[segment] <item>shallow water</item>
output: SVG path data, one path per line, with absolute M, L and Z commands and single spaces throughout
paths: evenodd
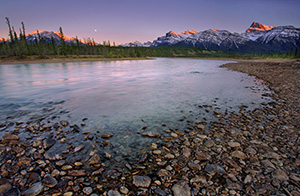
M 142 131 L 141 127 L 146 126 L 148 130 L 160 132 L 168 128 L 185 129 L 186 122 L 178 120 L 184 117 L 190 121 L 200 120 L 204 117 L 197 105 L 215 105 L 220 111 L 229 110 L 237 110 L 242 105 L 247 105 L 252 109 L 259 106 L 264 100 L 261 95 L 266 87 L 259 81 L 254 78 L 241 73 L 229 71 L 218 67 L 229 61 L 188 59 L 176 59 L 161 58 L 150 60 L 116 61 L 38 64 L 6 65 L 0 66 L 0 123 L 12 121 L 25 121 L 41 117 L 65 119 L 73 123 L 81 124 L 83 118 L 89 118 L 84 122 L 88 125 L 83 129 L 92 132 L 101 131 L 101 133 L 108 131 L 116 134 L 111 140 L 115 146 L 123 146 L 126 152 L 131 148 L 137 148 L 150 140 L 135 133 Z M 206 119 L 213 119 L 213 115 L 207 115 Z M 161 125 L 167 123 L 167 128 Z

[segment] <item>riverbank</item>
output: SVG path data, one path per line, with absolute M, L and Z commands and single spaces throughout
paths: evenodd
M 105 58 L 101 56 L 93 55 L 78 55 L 80 56 L 74 55 L 70 55 L 72 56 L 54 56 L 47 58 L 42 59 L 37 56 L 31 56 L 23 59 L 13 58 L 4 58 L 0 59 L 0 65 L 20 64 L 33 64 L 52 63 L 59 63 L 76 62 L 80 62 L 99 61 L 110 61 L 129 60 L 145 60 L 150 59 L 152 58 L 140 57 L 132 57 L 124 58 Z
M 6 133 L 5 124 L 1 128 L 3 134 L 0 146 L 1 167 L 0 194 L 9 195 L 36 195 L 40 194 L 49 195 L 143 195 L 266 195 L 300 195 L 300 189 L 300 140 L 299 136 L 300 124 L 300 88 L 300 63 L 295 61 L 270 62 L 266 61 L 243 61 L 224 65 L 223 67 L 253 75 L 265 81 L 268 87 L 273 90 L 274 94 L 264 94 L 271 97 L 276 101 L 268 103 L 263 103 L 261 107 L 251 111 L 246 110 L 247 106 L 241 106 L 239 113 L 220 113 L 215 105 L 199 105 L 199 110 L 212 113 L 219 119 L 210 123 L 205 121 L 191 122 L 186 121 L 186 130 L 167 127 L 161 135 L 156 135 L 150 132 L 141 130 L 142 136 L 158 138 L 155 142 L 139 155 L 139 160 L 116 160 L 105 150 L 111 146 L 109 138 L 114 136 L 108 133 L 99 133 L 93 136 L 82 130 L 85 125 L 84 118 L 81 125 L 72 125 L 66 121 L 55 123 L 40 121 L 21 123 L 15 123 L 13 131 Z M 58 144 L 66 150 L 61 154 L 55 153 L 53 149 Z M 119 167 L 109 169 L 107 160 L 114 162 L 119 161 Z M 76 146 L 72 145 L 72 137 L 82 140 L 84 144 Z M 26 140 L 22 138 L 23 132 L 27 133 Z M 39 137 L 47 132 L 48 137 Z M 98 141 L 97 137 L 105 140 Z

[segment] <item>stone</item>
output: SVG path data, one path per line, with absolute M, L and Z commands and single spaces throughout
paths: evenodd
M 157 195 L 162 196 L 166 196 L 167 194 L 162 190 L 158 188 L 155 188 L 154 191 L 156 194 Z
M 173 154 L 169 153 L 165 155 L 165 158 L 170 159 L 174 159 L 175 157 Z
M 43 147 L 46 151 L 47 150 L 53 146 L 56 142 L 56 140 L 51 138 L 46 138 L 43 142 Z
M 197 128 L 203 131 L 205 130 L 205 126 L 203 125 L 198 125 Z
M 149 131 L 142 133 L 142 136 L 146 137 L 155 138 L 159 138 L 160 136 L 160 134 L 155 132 Z
M 120 192 L 126 195 L 126 193 L 127 195 L 129 191 L 125 186 L 121 186 L 120 188 Z
M 64 167 L 63 165 L 61 169 L 64 170 L 64 171 L 73 169 L 74 168 L 70 165 L 64 165 Z
M 63 196 L 72 196 L 73 194 L 73 192 L 69 192 L 71 191 L 64 193 Z
M 204 145 L 205 147 L 210 148 L 215 145 L 214 141 L 212 140 L 206 140 L 204 143 Z
M 84 145 L 80 145 L 76 147 L 75 146 L 74 153 L 76 153 L 80 151 L 86 147 Z
M 48 174 L 47 173 L 44 177 L 43 182 L 42 180 L 43 185 L 49 187 L 53 187 L 58 183 L 56 179 L 50 175 Z
M 234 142 L 230 141 L 229 143 L 228 141 L 228 146 L 232 147 L 233 148 L 240 147 L 240 143 L 236 142 Z
M 251 175 L 247 175 L 244 180 L 244 184 L 246 184 L 251 183 L 252 179 Z
M 148 188 L 150 186 L 151 182 L 151 178 L 147 176 L 133 176 L 133 184 L 137 187 L 141 187 Z
M 211 160 L 211 156 L 209 154 L 202 152 L 196 152 L 195 156 L 197 157 L 195 158 L 201 161 L 206 161 Z
M 232 157 L 233 157 L 237 158 L 242 159 L 242 160 L 247 158 L 246 154 L 245 154 L 241 151 L 234 151 L 231 153 Z
M 276 168 L 273 163 L 272 163 L 267 159 L 263 160 L 261 162 L 265 167 L 269 168 L 276 169 Z
M 42 192 L 44 187 L 42 183 L 40 182 L 38 182 L 32 185 L 26 190 L 22 193 L 22 195 L 29 196 L 34 196 L 38 195 Z
M 175 133 L 171 133 L 171 137 L 176 138 L 179 136 Z
M 104 139 L 110 139 L 113 135 L 113 133 L 108 132 L 110 133 L 105 133 L 100 136 Z
M 158 148 L 157 144 L 153 143 L 151 145 L 151 150 L 157 150 Z
M 225 172 L 224 168 L 220 166 L 217 164 L 207 164 L 204 170 L 209 173 L 215 173 L 224 174 Z
M 192 163 L 194 162 L 189 162 L 188 165 L 189 168 L 196 171 L 200 171 L 201 169 L 200 165 L 198 164 Z
M 21 193 L 19 189 L 17 188 L 13 188 L 5 192 L 5 195 L 10 196 L 21 196 Z
M 5 183 L 5 184 L 0 185 L 0 195 L 2 195 L 10 189 L 11 189 L 11 185 L 9 183 Z
M 289 178 L 287 174 L 282 170 L 280 169 L 275 170 L 272 174 L 272 176 L 276 179 L 280 180 L 281 181 L 287 181 Z
M 60 123 L 62 126 L 67 127 L 69 124 L 69 122 L 65 120 L 61 120 Z
M 68 175 L 76 177 L 82 176 L 86 176 L 86 171 L 84 170 L 73 170 L 71 171 L 70 172 L 69 170 Z
M 178 182 L 174 185 L 173 185 L 172 189 L 174 196 L 191 196 L 190 188 L 186 181 L 181 180 L 181 181 Z
M 182 153 L 184 157 L 189 158 L 191 155 L 192 150 L 189 148 L 185 147 L 182 149 Z
M 107 194 L 107 196 L 121 196 L 121 195 L 118 191 L 114 190 L 109 190 Z M 126 194 L 127 194 L 127 193 L 126 192 Z
M 100 162 L 100 156 L 98 154 L 94 154 L 89 160 L 89 162 L 88 160 L 89 165 L 99 164 Z
M 155 150 L 154 149 L 153 154 L 158 155 L 159 155 L 163 152 L 160 150 Z
M 160 177 L 165 176 L 171 176 L 171 174 L 168 170 L 164 169 L 162 169 L 156 174 Z
M 201 187 L 205 187 L 209 185 L 208 184 L 207 180 L 205 176 L 197 176 L 199 177 L 192 178 L 190 181 L 191 184 L 195 183 Z
M 0 141 L 4 142 L 15 141 L 19 140 L 19 136 L 16 135 L 11 133 L 7 133 L 2 136 L 2 140 Z
M 83 188 L 83 193 L 87 194 L 85 195 L 90 195 L 93 191 L 92 187 L 87 187 Z

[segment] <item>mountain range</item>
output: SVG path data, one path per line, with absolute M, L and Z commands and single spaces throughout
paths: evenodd
M 154 40 L 143 43 L 137 41 L 123 44 L 119 46 L 127 47 L 132 46 L 145 47 L 176 46 L 195 47 L 210 50 L 220 50 L 244 53 L 276 53 L 280 52 L 283 53 L 296 50 L 296 48 L 300 48 L 300 29 L 293 26 L 270 26 L 261 24 L 257 22 L 253 22 L 249 28 L 243 33 L 234 33 L 224 30 L 211 29 L 197 32 L 195 30 L 178 33 L 171 31 L 162 36 L 161 36 Z M 38 34 L 48 43 L 54 42 L 58 44 L 60 41 L 60 36 L 59 32 L 47 31 L 35 31 L 26 35 L 27 42 L 35 42 L 38 38 Z M 76 38 L 63 35 L 67 44 L 76 43 Z M 79 42 L 84 43 L 83 41 L 79 40 Z
M 179 46 L 194 47 L 212 50 L 220 50 L 245 53 L 274 53 L 290 51 L 300 47 L 300 29 L 293 26 L 270 26 L 261 24 L 257 22 L 253 22 L 249 28 L 243 33 L 234 33 L 224 30 L 211 29 L 198 32 L 194 30 L 178 33 L 171 31 L 151 42 L 142 43 L 138 42 L 133 42 L 124 44 L 121 46 L 142 46 L 146 47 L 173 46 Z

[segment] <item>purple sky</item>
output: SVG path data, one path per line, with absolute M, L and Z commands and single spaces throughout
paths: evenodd
M 21 26 L 21 21 L 25 23 L 27 34 L 37 29 L 42 30 L 58 31 L 60 25 L 67 36 L 77 36 L 82 39 L 90 37 L 101 43 L 105 40 L 115 41 L 118 44 L 137 40 L 142 42 L 150 40 L 151 41 L 171 30 L 177 32 L 181 32 L 187 30 L 193 30 L 200 31 L 212 28 L 228 30 L 232 32 L 243 32 L 250 26 L 253 21 L 272 26 L 289 25 L 300 27 L 300 0 L 193 0 L 80 0 L 50 0 L 46 1 L 42 0 L 2 0 L 0 6 L 0 37 L 8 38 L 8 32 L 5 17 L 9 17 L 12 25 L 18 30 Z

